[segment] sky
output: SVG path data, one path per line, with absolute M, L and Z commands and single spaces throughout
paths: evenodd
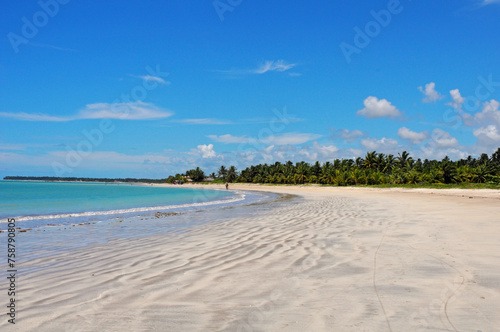
M 500 146 L 500 36 L 498 27 L 500 0 L 415 1 L 267 1 L 256 0 L 162 1 L 127 0 L 116 2 L 59 0 L 5 2 L 0 18 L 0 175 L 163 178 L 199 166 L 207 173 L 215 172 L 220 165 L 235 165 L 239 171 L 250 165 L 288 161 L 324 162 L 340 158 L 363 157 L 368 150 L 393 155 L 406 150 L 415 158 L 441 159 L 445 156 L 455 159 L 495 152 Z

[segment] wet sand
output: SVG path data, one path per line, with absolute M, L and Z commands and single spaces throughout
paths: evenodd
M 229 189 L 258 190 L 297 195 L 292 201 L 245 207 L 249 213 L 217 223 L 195 226 L 178 233 L 150 235 L 146 238 L 117 239 L 82 250 L 63 252 L 25 262 L 25 266 L 47 266 L 19 279 L 19 310 L 16 326 L 8 326 L 6 315 L 0 322 L 0 329 L 19 331 L 375 331 L 495 331 L 500 325 L 499 306 L 500 292 L 500 191 L 371 189 L 353 188 L 231 185 Z M 25 240 L 29 240 L 29 233 L 23 233 Z

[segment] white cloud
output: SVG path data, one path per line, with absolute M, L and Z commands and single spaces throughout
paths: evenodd
M 462 97 L 459 91 L 459 89 L 455 89 L 450 91 L 450 94 L 452 98 L 453 102 L 448 103 L 446 104 L 456 109 L 457 110 L 461 110 L 462 108 L 462 106 L 465 100 L 466 99 Z
M 459 145 L 459 141 L 449 133 L 441 129 L 437 128 L 432 132 L 430 141 L 423 146 L 420 146 L 418 155 L 423 158 L 439 160 L 447 156 L 454 160 L 464 158 L 466 158 L 468 154 L 465 150 L 464 147 Z
M 159 154 L 155 154 L 151 153 L 139 155 L 129 155 L 112 151 L 94 151 L 87 155 L 82 158 L 82 166 L 85 166 L 86 163 L 102 163 L 102 165 L 111 163 L 118 164 L 135 164 L 139 165 L 144 164 L 150 164 L 154 163 L 163 164 L 167 164 L 171 162 L 171 158 Z M 53 151 L 48 153 L 54 157 L 63 160 L 68 156 L 68 151 Z
M 475 114 L 474 118 L 478 123 L 487 124 L 491 123 L 495 123 L 500 126 L 500 103 L 493 99 L 489 102 L 485 102 L 483 105 L 483 108 L 481 112 Z
M 24 121 L 31 121 L 58 122 L 63 122 L 73 120 L 70 118 L 57 117 L 43 114 L 33 114 L 21 112 L 18 113 L 0 112 L 0 117 L 9 118 Z
M 435 128 L 431 136 L 432 140 L 434 146 L 438 148 L 449 148 L 454 147 L 458 145 L 458 140 L 447 132 L 438 128 Z
M 196 119 L 186 119 L 172 120 L 172 122 L 188 124 L 193 125 L 223 125 L 232 124 L 234 123 L 228 120 L 219 119 L 207 118 L 198 118 Z
M 236 144 L 249 143 L 258 142 L 255 139 L 246 137 L 247 136 L 234 136 L 230 134 L 225 134 L 227 135 L 219 135 L 221 136 L 213 135 L 206 136 L 214 141 L 229 144 Z
M 270 136 L 260 140 L 269 144 L 280 145 L 295 145 L 302 144 L 309 141 L 317 139 L 322 137 L 322 135 L 306 133 L 286 133 L 281 135 L 275 136 Z
M 365 135 L 362 131 L 356 129 L 351 131 L 347 129 L 339 129 L 335 131 L 332 129 L 333 133 L 334 132 L 331 138 L 333 139 L 334 138 L 339 137 L 344 140 L 348 142 L 352 142 Z
M 300 149 L 295 151 L 288 151 L 288 154 L 286 155 L 282 152 L 282 159 L 298 160 L 309 162 L 314 162 L 320 160 L 331 160 L 337 157 L 339 150 L 336 146 L 332 145 L 322 145 L 315 141 L 311 145 L 300 147 Z
M 318 160 L 318 153 L 312 149 L 308 146 L 306 147 L 305 147 L 296 152 L 295 156 L 299 157 L 301 160 L 302 161 L 307 161 Z
M 410 141 L 414 144 L 419 144 L 428 137 L 426 132 L 415 132 L 405 127 L 401 127 L 398 131 L 398 135 L 400 138 L 405 139 Z
M 147 82 L 155 82 L 161 84 L 168 85 L 171 83 L 169 82 L 164 80 L 163 78 L 151 75 L 146 75 L 142 76 L 138 76 L 142 79 Z
M 198 145 L 197 148 L 198 153 L 203 157 L 201 158 L 213 158 L 217 156 L 217 155 L 213 148 L 213 144 L 209 144 L 207 145 Z
M 465 151 L 458 148 L 446 148 L 442 149 L 438 148 L 432 144 L 427 144 L 420 148 L 420 153 L 418 153 L 420 157 L 428 159 L 432 159 L 439 160 L 447 156 L 453 160 L 456 160 L 466 158 L 469 154 Z
M 393 105 L 388 100 L 384 99 L 379 100 L 377 97 L 370 96 L 364 100 L 364 104 L 365 108 L 356 112 L 357 115 L 361 115 L 368 118 L 396 117 L 401 115 L 401 112 Z
M 234 136 L 229 134 L 217 136 L 218 135 L 208 135 L 209 138 L 215 141 L 228 144 L 245 143 L 250 143 L 272 145 L 297 145 L 305 143 L 322 137 L 322 135 L 315 134 L 309 133 L 295 133 L 286 133 L 279 135 L 273 135 L 258 139 L 245 136 Z
M 61 47 L 54 45 L 47 44 L 35 42 L 30 41 L 29 45 L 32 46 L 43 48 L 48 48 L 60 51 L 73 52 L 79 52 L 78 50 L 74 49 Z
M 98 103 L 86 105 L 86 108 L 79 113 L 76 119 L 109 119 L 132 120 L 146 120 L 164 118 L 171 116 L 173 113 L 164 110 L 152 104 L 139 101 L 138 102 L 120 103 Z
M 425 85 L 425 88 L 421 87 L 421 86 L 418 88 L 425 96 L 422 101 L 425 103 L 431 103 L 443 98 L 443 97 L 440 93 L 435 90 L 435 84 L 436 83 L 432 82 Z
M 29 149 L 33 149 L 36 148 L 39 152 L 41 149 L 48 148 L 56 148 L 62 146 L 62 144 L 57 144 L 35 143 L 4 143 L 0 142 L 0 150 L 1 150 L 24 151 Z
M 497 3 L 500 3 L 500 0 L 482 0 L 482 4 L 483 6 Z
M 264 73 L 273 71 L 282 72 L 286 71 L 295 67 L 298 64 L 291 64 L 287 63 L 283 60 L 278 60 L 276 61 L 267 61 L 256 69 L 253 72 L 257 74 L 264 74 Z
M 363 151 L 360 149 L 351 148 L 346 150 L 347 154 L 348 152 L 348 158 L 352 158 L 361 157 L 363 155 Z
M 1 143 L 0 141 L 0 150 L 26 150 L 26 145 L 24 144 L 6 143 Z
M 334 157 L 339 150 L 336 146 L 332 145 L 321 145 L 317 142 L 313 142 L 313 149 L 323 157 L 329 159 L 334 158 Z
M 488 125 L 488 126 L 478 128 L 473 131 L 474 136 L 475 136 L 481 139 L 485 139 L 490 140 L 495 142 L 499 142 L 500 140 L 500 132 L 496 126 L 492 125 Z
M 290 70 L 298 65 L 295 63 L 288 63 L 283 60 L 269 60 L 254 69 L 242 69 L 220 70 L 215 71 L 225 74 L 232 75 L 242 75 L 255 74 L 259 75 L 264 74 L 270 72 L 284 72 Z M 293 72 L 288 74 L 291 76 L 299 76 L 302 74 Z
M 395 150 L 398 146 L 398 141 L 394 139 L 384 137 L 378 140 L 375 138 L 370 138 L 362 139 L 360 144 L 369 150 L 381 150 L 381 152 L 387 151 L 391 151 Z
M 483 103 L 483 107 L 482 111 L 475 114 L 474 116 L 475 124 L 481 126 L 473 130 L 473 134 L 478 138 L 478 145 L 484 150 L 484 148 L 494 148 L 498 147 L 500 139 L 500 103 L 497 101 L 492 99 L 491 101 Z
M 35 121 L 60 122 L 87 119 L 109 119 L 132 120 L 146 120 L 164 118 L 171 116 L 173 113 L 162 109 L 152 104 L 138 101 L 139 102 L 119 103 L 99 103 L 89 104 L 76 115 L 68 117 L 57 117 L 43 114 L 13 113 L 0 112 L 0 117 L 12 118 L 17 120 L 26 121 Z

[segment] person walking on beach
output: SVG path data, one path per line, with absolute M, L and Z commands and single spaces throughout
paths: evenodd
M 225 187 L 227 191 L 228 189 L 228 183 L 226 181 Z

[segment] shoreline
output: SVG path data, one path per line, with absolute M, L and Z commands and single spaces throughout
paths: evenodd
M 223 209 L 211 211 L 209 216 L 220 221 L 193 226 L 167 236 L 162 232 L 133 238 L 111 239 L 79 251 L 55 251 L 51 257 L 25 261 L 24 269 L 38 267 L 40 271 L 26 275 L 24 281 L 26 287 L 20 290 L 23 300 L 23 315 L 16 325 L 21 330 L 51 331 L 56 330 L 93 331 L 97 327 L 108 331 L 147 330 L 235 331 L 239 330 L 290 331 L 331 331 L 476 330 L 490 331 L 500 326 L 497 310 L 500 299 L 500 246 L 498 239 L 499 192 L 466 197 L 463 189 L 440 195 L 426 191 L 332 187 L 240 185 L 231 184 L 229 189 L 265 191 L 300 196 L 297 200 L 282 203 L 276 202 L 261 206 L 236 208 L 234 216 Z M 60 244 L 70 238 L 68 232 L 54 233 Z M 119 232 L 122 225 L 109 225 L 109 232 Z M 136 223 L 131 225 L 138 231 L 147 224 Z M 207 185 L 184 185 L 189 188 L 199 187 L 207 189 Z M 23 233 L 24 241 L 28 241 L 33 234 Z M 207 217 L 206 212 L 189 218 Z M 52 250 L 50 241 L 42 247 Z M 0 321 L 0 328 L 7 324 Z
M 221 197 L 207 197 L 203 190 L 210 191 L 226 192 L 218 188 L 201 188 L 185 187 L 179 189 L 192 190 L 194 194 L 189 200 L 183 203 L 174 203 L 164 202 L 159 205 L 155 205 L 135 206 L 127 208 L 119 208 L 103 210 L 96 210 L 73 212 L 57 212 L 46 214 L 18 215 L 0 218 L 0 225 L 8 223 L 8 219 L 14 219 L 24 225 L 28 222 L 32 224 L 29 229 L 56 225 L 57 226 L 86 224 L 90 221 L 95 221 L 102 218 L 99 222 L 105 222 L 117 218 L 125 219 L 143 216 L 148 216 L 155 213 L 184 213 L 192 211 L 199 211 L 236 206 L 244 206 L 267 200 L 272 199 L 266 195 L 238 190 L 227 192 Z
M 250 183 L 230 183 L 230 188 L 236 187 L 251 190 L 259 190 L 259 188 L 268 188 L 260 191 L 265 191 L 272 192 L 274 187 L 278 190 L 288 188 L 332 188 L 342 190 L 393 191 L 395 192 L 408 193 L 412 192 L 417 193 L 442 195 L 443 193 L 447 196 L 465 197 L 469 194 L 475 198 L 491 198 L 500 199 L 500 189 L 480 188 L 434 188 L 422 187 L 406 188 L 397 186 L 384 188 L 373 186 L 341 186 L 314 184 L 278 184 Z M 217 190 L 225 190 L 224 184 L 186 182 L 181 185 L 177 185 L 165 183 L 147 182 L 120 182 L 84 181 L 57 181 L 35 180 L 2 180 L 1 181 L 24 182 L 65 183 L 119 184 L 125 184 L 145 186 L 153 186 L 179 188 L 187 187 L 206 188 L 208 187 L 217 188 Z
M 310 185 L 275 185 L 255 184 L 231 183 L 228 189 L 245 190 L 250 190 L 270 192 L 276 191 L 280 192 L 287 191 L 300 193 L 306 191 L 317 191 L 338 193 L 359 191 L 360 192 L 401 193 L 429 195 L 443 196 L 483 198 L 496 199 L 500 199 L 500 189 L 467 189 L 455 188 L 451 189 L 445 188 L 436 189 L 426 188 L 401 188 L 397 187 L 389 188 L 365 187 L 345 186 L 346 187 L 336 186 Z M 197 188 L 215 188 L 225 190 L 224 184 L 207 184 L 187 183 L 181 186 Z M 153 184 L 153 186 L 168 187 L 178 187 L 178 185 L 164 184 Z

